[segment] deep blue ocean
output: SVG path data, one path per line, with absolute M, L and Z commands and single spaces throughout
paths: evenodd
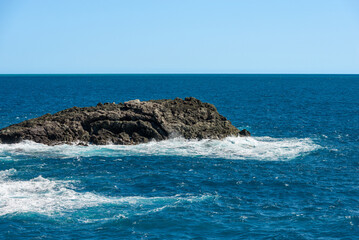
M 359 239 L 359 75 L 0 75 L 0 128 L 48 113 L 52 113 L 75 106 L 82 107 L 95 105 L 99 102 L 122 102 L 133 99 L 145 100 L 182 98 L 192 96 L 215 105 L 220 113 L 226 117 L 238 128 L 247 128 L 253 137 L 243 138 L 230 137 L 223 140 L 186 140 L 179 138 L 133 146 L 77 146 L 71 145 L 47 146 L 31 142 L 0 146 L 0 239 Z

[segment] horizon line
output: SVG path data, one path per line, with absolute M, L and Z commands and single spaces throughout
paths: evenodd
M 359 73 L 0 73 L 0 76 L 5 75 L 359 75 Z

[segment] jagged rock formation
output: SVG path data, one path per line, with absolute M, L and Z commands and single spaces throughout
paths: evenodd
M 119 104 L 111 103 L 99 104 L 95 107 L 89 107 L 81 108 L 75 107 L 61 111 L 52 115 L 48 114 L 10 126 L 0 130 L 0 143 L 17 143 L 24 140 L 30 140 L 49 145 L 78 143 L 76 144 L 91 144 L 104 145 L 109 143 L 126 145 L 143 143 L 153 140 L 162 140 L 167 139 L 172 136 L 181 136 L 187 139 L 220 139 L 229 136 L 249 136 L 250 134 L 246 129 L 240 131 L 235 127 L 224 117 L 218 113 L 214 105 L 208 103 L 204 103 L 197 99 L 191 97 L 184 100 L 177 98 L 173 100 L 153 100 L 142 102 L 138 100 L 134 100 Z

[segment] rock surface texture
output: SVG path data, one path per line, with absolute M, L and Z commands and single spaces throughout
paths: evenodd
M 89 107 L 81 108 L 75 107 L 61 111 L 52 115 L 48 114 L 7 127 L 0 130 L 0 143 L 16 143 L 26 140 L 30 140 L 48 145 L 65 144 L 95 144 L 99 145 L 114 144 L 129 145 L 143 143 L 153 140 L 164 140 L 174 136 L 181 136 L 187 139 L 220 139 L 229 136 L 249 136 L 250 134 L 246 129 L 240 131 L 235 127 L 224 117 L 218 113 L 214 105 L 208 103 L 204 103 L 197 99 L 190 97 L 183 100 L 179 98 L 172 100 L 153 100 L 141 102 L 138 100 L 134 100 L 119 104 L 111 103 L 99 104 L 95 107 Z

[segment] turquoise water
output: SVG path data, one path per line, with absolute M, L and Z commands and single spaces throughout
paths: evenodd
M 145 100 L 193 96 L 201 100 L 215 104 L 219 112 L 228 118 L 236 127 L 249 129 L 253 136 L 249 138 L 227 138 L 223 140 L 212 140 L 190 141 L 179 138 L 133 146 L 75 146 L 63 145 L 51 147 L 31 142 L 0 146 L 0 239 L 218 239 L 357 239 L 359 229 L 359 75 L 353 75 L 15 75 L 11 76 L 1 75 L 0 80 L 0 128 L 48 113 L 52 113 L 74 106 L 82 107 L 95 105 L 99 102 L 121 102 L 133 99 Z

